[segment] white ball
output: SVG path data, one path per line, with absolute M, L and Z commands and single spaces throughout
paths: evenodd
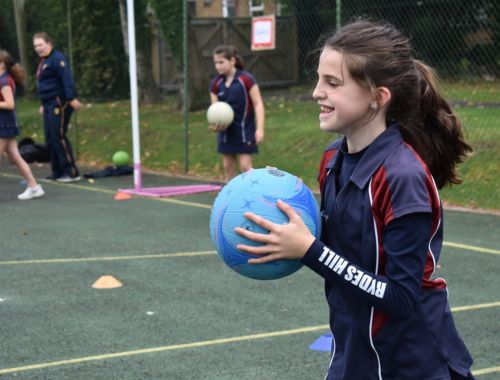
M 227 127 L 231 124 L 234 118 L 234 112 L 231 106 L 225 102 L 219 101 L 210 105 L 207 111 L 207 120 L 210 125 L 219 125 Z

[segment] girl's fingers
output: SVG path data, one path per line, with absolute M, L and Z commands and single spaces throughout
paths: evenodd
M 241 227 L 236 227 L 235 230 L 238 234 L 252 241 L 263 243 L 268 243 L 268 235 L 266 234 L 257 233 L 250 231 L 247 230 Z
M 250 220 L 254 222 L 263 228 L 271 232 L 273 231 L 275 224 L 255 214 L 250 212 L 247 212 L 243 215 L 249 220 Z
M 267 245 L 257 246 L 253 246 L 242 244 L 238 244 L 236 247 L 237 249 L 242 251 L 248 253 L 256 255 L 267 255 L 270 253 L 270 249 Z
M 290 221 L 296 218 L 298 215 L 293 208 L 293 207 L 286 203 L 280 199 L 279 199 L 277 203 L 277 204 L 281 211 L 283 211 L 288 217 Z
M 275 260 L 275 258 L 271 255 L 264 255 L 263 257 L 250 259 L 248 261 L 249 264 L 263 264 L 268 263 Z
M 222 131 L 227 127 L 223 125 L 218 125 L 212 124 L 208 126 L 209 130 L 216 132 Z
M 244 252 L 254 255 L 258 255 L 259 257 L 249 259 L 247 263 L 254 264 L 261 264 L 271 262 L 280 258 L 279 254 L 270 252 L 270 248 L 267 246 L 262 246 L 258 247 L 250 246 L 242 244 L 238 244 L 236 248 Z

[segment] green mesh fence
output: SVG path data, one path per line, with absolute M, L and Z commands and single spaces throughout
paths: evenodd
M 411 39 L 417 57 L 433 67 L 439 76 L 442 91 L 464 122 L 474 154 L 459 170 L 466 181 L 458 190 L 442 192 L 447 201 L 468 206 L 500 209 L 498 172 L 500 147 L 500 80 L 500 0 L 277 0 L 273 1 L 199 0 L 187 1 L 187 7 L 182 6 L 182 0 L 135 0 L 140 97 L 143 104 L 164 102 L 167 96 L 176 99 L 179 124 L 182 125 L 183 75 L 184 65 L 188 65 L 191 112 L 185 121 L 195 125 L 203 118 L 199 115 L 208 104 L 208 83 L 215 74 L 211 52 L 216 45 L 225 43 L 237 46 L 251 72 L 256 76 L 266 101 L 270 101 L 269 122 L 286 110 L 299 109 L 309 112 L 302 103 L 310 103 L 317 55 L 318 41 L 322 34 L 360 16 L 384 20 L 402 29 Z M 0 17 L 0 47 L 8 49 L 18 60 L 19 55 L 13 4 L 24 4 L 27 31 L 25 43 L 28 47 L 28 73 L 35 73 L 37 59 L 31 48 L 31 36 L 35 31 L 46 30 L 56 37 L 57 47 L 67 53 L 71 45 L 74 71 L 80 95 L 88 101 L 109 102 L 128 98 L 128 69 L 123 20 L 124 0 L 70 0 L 24 1 L 0 0 L 3 11 Z M 206 162 L 214 157 L 192 155 L 192 144 L 186 144 L 187 135 L 176 131 L 169 135 L 170 141 L 175 140 L 177 146 L 186 146 L 190 154 L 176 149 L 176 157 L 151 156 L 145 160 L 153 167 L 171 168 L 174 161 L 187 168 L 206 167 Z M 251 51 L 251 16 L 270 15 L 276 16 L 275 50 Z M 189 38 L 183 39 L 183 9 L 187 9 Z M 285 99 L 274 113 L 272 100 L 276 97 Z M 311 150 L 318 150 L 317 142 L 310 142 Z M 183 62 L 183 49 L 187 49 L 187 59 Z M 203 140 L 200 150 L 214 148 L 205 146 Z M 291 138 L 280 133 L 275 138 Z M 31 91 L 35 83 L 31 77 Z

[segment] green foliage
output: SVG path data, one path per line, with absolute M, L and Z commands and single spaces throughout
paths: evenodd
M 96 99 L 105 99 L 122 98 L 128 96 L 128 66 L 123 44 L 120 21 L 118 1 L 80 0 L 48 0 L 40 1 L 26 0 L 25 7 L 28 35 L 27 46 L 31 46 L 33 34 L 40 31 L 45 31 L 54 38 L 56 49 L 61 50 L 69 57 L 70 51 L 68 9 L 68 3 L 70 7 L 72 39 L 71 43 L 73 63 L 72 67 L 78 91 L 80 97 L 90 97 Z M 27 69 L 27 73 L 35 73 L 39 59 L 33 49 L 29 49 L 28 53 L 31 64 Z M 8 35 L 15 39 L 15 23 L 10 22 Z M 136 1 L 137 5 L 145 8 L 145 1 Z M 34 89 L 36 85 L 32 76 L 30 86 Z M 0 27 L 3 36 L 3 21 Z M 12 6 L 6 8 L 12 9 Z M 13 13 L 10 18 L 13 19 Z
M 107 99 L 127 96 L 128 90 L 128 67 L 122 37 L 118 3 L 113 1 L 86 0 L 72 3 L 72 12 L 74 72 L 80 96 L 96 99 Z
M 151 3 L 157 14 L 157 16 L 161 23 L 163 33 L 168 43 L 173 55 L 176 59 L 180 68 L 182 67 L 183 39 L 183 5 L 182 0 L 151 0 Z
M 47 0 L 41 1 L 25 0 L 25 11 L 28 35 L 26 43 L 28 47 L 32 46 L 32 37 L 35 32 L 46 31 L 55 41 L 55 47 L 72 59 L 72 68 L 76 83 L 79 97 L 97 100 L 127 98 L 129 93 L 128 58 L 125 52 L 119 9 L 119 1 L 126 7 L 126 0 L 102 1 L 96 0 Z M 18 59 L 18 54 L 12 0 L 0 0 L 0 5 L 3 11 L 0 17 L 0 45 L 7 49 Z M 150 29 L 146 12 L 148 0 L 135 0 L 136 45 L 137 51 L 143 53 L 141 57 L 147 57 L 150 53 Z M 31 47 L 28 51 L 30 65 L 26 69 L 29 74 L 35 73 L 39 59 Z M 31 75 L 29 86 L 34 92 L 36 85 L 33 75 Z M 69 26 L 71 26 L 71 42 L 69 35 Z
M 17 48 L 16 29 L 14 19 L 13 0 L 0 0 L 0 9 L 2 10 L 0 13 L 0 48 L 8 51 L 15 59 L 19 59 L 18 46 Z

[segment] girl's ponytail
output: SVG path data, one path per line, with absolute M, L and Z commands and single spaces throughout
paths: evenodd
M 415 145 L 416 149 L 428 166 L 436 182 L 438 189 L 448 185 L 461 183 L 456 171 L 456 166 L 464 160 L 468 153 L 472 151 L 471 146 L 465 142 L 461 121 L 445 99 L 441 96 L 437 88 L 436 77 L 432 69 L 419 60 L 413 60 L 414 65 L 420 80 L 420 99 L 419 122 L 417 127 L 414 131 L 414 137 L 420 140 Z
M 235 66 L 238 70 L 244 70 L 245 66 L 245 63 L 243 57 L 237 53 L 237 54 L 234 55 L 236 61 Z
M 24 69 L 19 63 L 14 63 L 16 64 L 13 64 L 9 71 L 9 73 L 13 78 L 17 85 L 24 85 L 26 81 L 26 73 Z
M 26 80 L 26 73 L 23 67 L 18 63 L 14 63 L 14 61 L 10 54 L 5 50 L 0 50 L 0 62 L 4 62 L 6 70 L 10 76 L 12 76 L 17 85 L 24 85 Z

